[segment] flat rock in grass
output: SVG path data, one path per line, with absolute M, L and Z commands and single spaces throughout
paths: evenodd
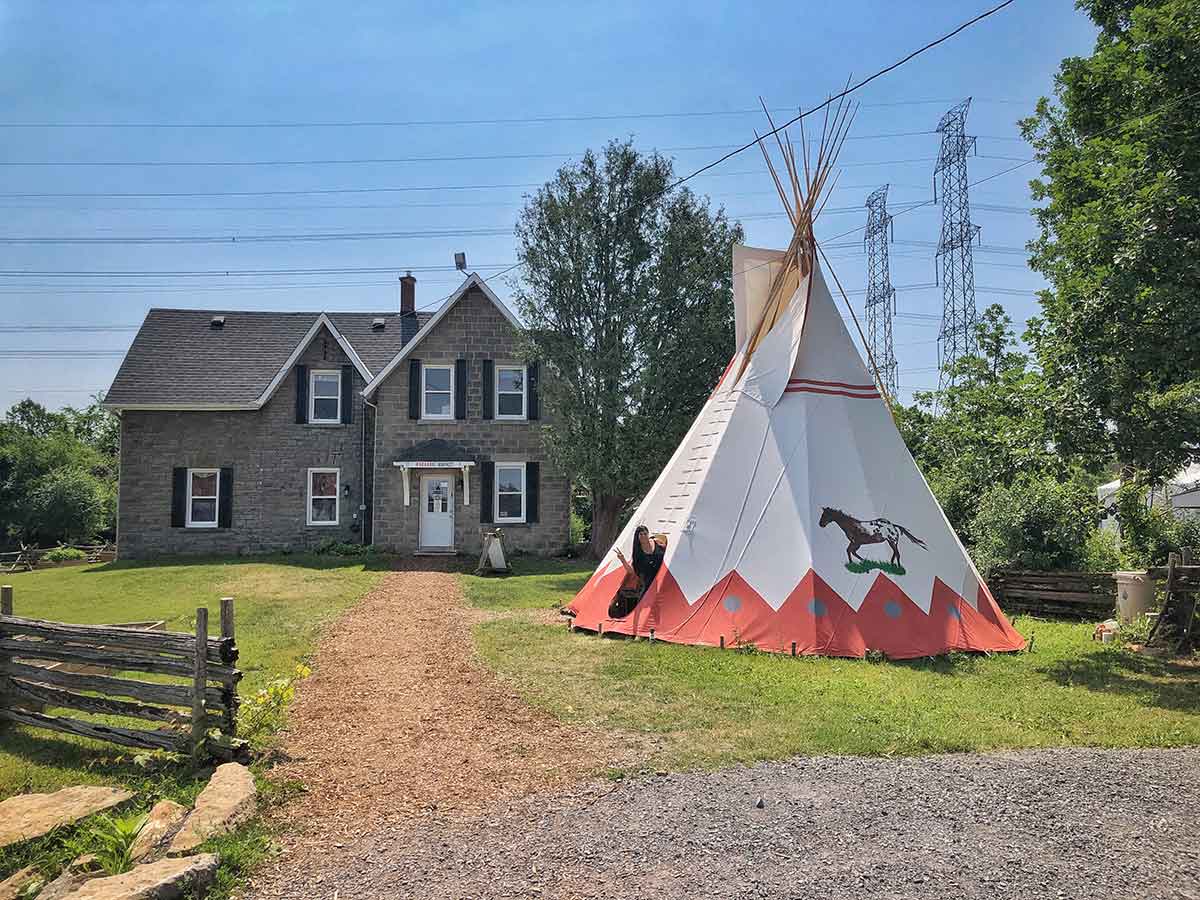
M 73 786 L 48 794 L 28 794 L 18 795 L 0 802 L 0 847 L 47 834 L 57 827 L 71 823 L 97 812 L 111 808 L 133 798 L 132 792 L 110 787 L 94 786 Z
M 118 875 L 91 879 L 70 895 L 70 900 L 171 900 L 185 896 L 202 896 L 215 877 L 219 858 L 214 854 L 200 854 L 195 856 L 179 858 L 165 858 L 155 862 L 136 866 L 131 871 Z
M 197 798 L 195 806 L 172 841 L 168 850 L 168 855 L 177 856 L 189 853 L 210 837 L 228 832 L 253 816 L 257 809 L 256 790 L 252 775 L 246 767 L 236 763 L 226 763 L 217 767 L 209 783 Z
M 163 855 L 188 814 L 188 808 L 170 800 L 159 800 L 150 811 L 131 848 L 131 857 L 136 862 L 149 862 Z
M 43 888 L 37 895 L 38 900 L 61 900 L 69 896 L 74 896 L 75 891 L 91 879 L 94 875 L 84 872 L 78 871 L 69 866 L 60 873 L 58 877 Z
M 36 867 L 30 866 L 18 871 L 0 883 L 0 900 L 15 900 L 28 883 L 44 880 Z

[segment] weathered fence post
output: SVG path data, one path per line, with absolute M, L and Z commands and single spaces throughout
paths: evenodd
M 234 640 L 235 636 L 234 605 L 234 597 L 222 597 L 220 603 L 220 621 L 221 637 L 230 640 Z
M 7 688 L 8 676 L 5 671 L 8 656 L 0 650 L 0 709 L 8 707 Z M 0 615 L 9 616 L 13 615 L 13 589 L 11 585 L 2 585 L 0 589 Z M 0 639 L 4 636 L 3 629 L 0 629 Z
M 222 597 L 220 603 L 220 623 L 221 637 L 234 642 L 235 636 L 234 597 Z M 230 689 L 225 692 L 226 713 L 224 717 L 224 730 L 231 738 L 237 735 L 238 698 L 235 690 Z
M 196 610 L 196 619 L 191 726 L 192 759 L 198 764 L 202 756 L 206 731 L 206 713 L 205 698 L 207 681 L 208 609 L 202 606 Z

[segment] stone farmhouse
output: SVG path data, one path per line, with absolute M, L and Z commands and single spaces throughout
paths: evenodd
M 365 313 L 260 312 L 153 309 L 148 313 L 104 401 L 122 419 L 117 547 L 120 558 L 300 550 L 333 541 L 370 544 L 401 554 L 479 553 L 482 532 L 502 527 L 512 548 L 543 554 L 558 552 L 569 542 L 569 479 L 551 466 L 544 455 L 538 365 L 521 358 L 521 324 L 482 278 L 472 273 L 435 311 L 416 311 L 416 280 L 411 273 L 400 279 L 400 309 Z

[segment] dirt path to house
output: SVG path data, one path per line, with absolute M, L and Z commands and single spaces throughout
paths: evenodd
M 466 606 L 457 575 L 448 569 L 439 572 L 424 562 L 389 573 L 375 589 L 328 630 L 319 647 L 312 676 L 304 681 L 282 743 L 286 759 L 272 771 L 276 779 L 299 779 L 308 790 L 283 808 L 286 868 L 319 874 L 329 851 L 370 832 L 436 811 L 440 815 L 469 815 L 495 803 L 568 784 L 628 756 L 616 738 L 569 727 L 531 708 L 475 659 L 471 627 L 483 614 Z

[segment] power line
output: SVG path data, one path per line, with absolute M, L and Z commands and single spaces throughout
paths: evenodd
M 452 227 L 440 229 L 421 229 L 406 231 L 362 232 L 299 232 L 259 234 L 249 233 L 214 235 L 39 236 L 15 235 L 0 235 L 0 244 L 9 245 L 143 245 L 166 244 L 224 244 L 396 240 L 425 239 L 456 237 L 498 236 L 511 233 L 512 228 L 486 228 Z M 747 221 L 786 218 L 786 212 L 760 212 L 762 213 L 727 214 L 732 221 Z M 861 214 L 861 209 L 855 207 L 825 209 L 822 215 Z M 900 204 L 900 208 L 905 210 L 910 206 L 928 205 L 926 201 L 916 201 L 910 204 Z
M 582 157 L 587 151 L 560 151 L 555 152 L 445 155 L 344 159 L 328 158 L 259 160 L 0 160 L 0 167 L 26 168 L 35 167 L 267 167 L 395 164 L 527 160 Z M 729 148 L 734 145 L 702 145 L 654 148 L 659 153 L 716 151 Z M 858 140 L 879 139 L 929 135 L 930 131 L 911 131 L 860 135 L 856 136 Z M 1010 159 L 1006 157 L 991 157 L 998 159 Z
M 389 120 L 292 121 L 270 122 L 176 122 L 155 121 L 143 122 L 0 122 L 0 128 L 17 129 L 269 129 L 302 128 L 425 127 L 461 126 L 490 126 L 516 124 L 548 124 L 568 122 L 676 119 L 761 115 L 761 108 L 747 109 L 632 113 L 601 114 L 572 114 L 500 118 Z M 914 105 L 939 105 L 952 101 L 936 99 L 932 100 L 907 100 L 864 103 L 864 107 L 881 108 Z M 976 102 L 1032 106 L 1032 101 L 989 99 Z M 779 113 L 791 112 L 790 106 L 770 110 Z
M 543 187 L 543 182 L 518 183 L 374 187 L 366 188 L 331 188 L 247 191 L 128 192 L 22 192 L 0 193 L 0 199 L 132 199 L 289 196 L 460 191 L 529 189 Z M 841 164 L 843 168 L 853 168 L 886 165 L 916 164 L 931 161 L 933 156 L 904 159 L 875 160 Z M 689 180 L 701 174 L 712 177 L 760 176 L 766 174 L 765 168 L 741 171 L 717 173 L 697 172 L 685 177 Z M 729 158 L 733 154 L 728 154 L 722 160 Z M 684 183 L 680 181 L 671 188 Z

